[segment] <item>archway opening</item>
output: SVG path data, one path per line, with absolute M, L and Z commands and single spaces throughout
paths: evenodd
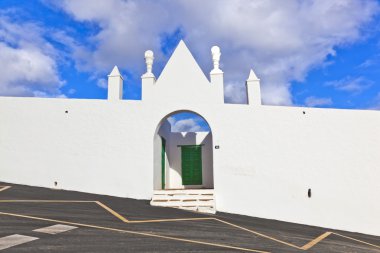
M 213 179 L 213 141 L 211 128 L 207 121 L 200 115 L 191 111 L 176 111 L 165 116 L 158 124 L 154 138 L 154 190 L 171 189 L 213 189 L 214 184 Z

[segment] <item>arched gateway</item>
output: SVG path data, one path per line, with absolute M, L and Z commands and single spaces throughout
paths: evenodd
M 213 189 L 213 165 L 212 132 L 210 126 L 210 131 L 204 131 L 195 129 L 191 129 L 184 131 L 173 129 L 170 122 L 171 117 L 176 114 L 191 111 L 182 111 L 184 110 L 171 113 L 163 118 L 159 123 L 156 130 L 154 138 L 154 190 L 175 189 Z M 190 112 L 203 118 L 202 116 L 194 112 Z M 208 126 L 207 120 L 204 120 Z
M 214 212 L 213 183 L 213 141 L 211 128 L 206 120 L 200 115 L 191 111 L 180 110 L 171 113 L 165 116 L 159 123 L 156 129 L 153 142 L 154 152 L 154 194 L 151 205 L 168 206 L 207 212 Z M 174 129 L 171 123 L 173 120 L 172 116 L 184 112 L 191 113 L 200 117 L 208 127 L 209 131 L 202 131 L 196 128 L 185 131 L 181 131 L 181 129 Z

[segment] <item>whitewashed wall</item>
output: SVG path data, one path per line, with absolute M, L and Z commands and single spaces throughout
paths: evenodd
M 220 105 L 215 107 L 188 107 L 206 118 L 211 127 L 215 145 L 219 145 L 221 149 L 214 149 L 214 181 L 217 210 L 228 212 L 380 235 L 380 154 L 380 113 L 376 111 L 360 111 L 262 106 L 256 107 L 245 105 Z M 50 187 L 57 181 L 60 188 L 150 200 L 153 188 L 153 140 L 158 123 L 171 111 L 176 111 L 169 106 L 158 109 L 137 101 L 118 101 L 23 98 L 10 98 L 2 97 L 0 103 L 0 181 Z M 307 191 L 310 187 L 313 197 L 307 198 Z
M 254 108 L 247 106 L 225 106 L 224 115 L 215 125 L 222 127 L 223 138 L 220 139 L 220 149 L 216 151 L 214 159 L 219 161 L 215 166 L 215 182 L 217 210 L 254 216 L 361 232 L 380 235 L 380 111 L 361 111 L 261 106 Z M 313 196 L 308 199 L 307 192 L 310 187 Z
M 155 134 L 154 139 L 154 178 L 153 176 L 154 184 L 154 190 L 161 190 L 162 188 L 162 141 L 161 137 L 165 138 L 165 140 L 168 140 L 170 136 L 171 132 L 171 126 L 168 120 L 164 119 L 163 119 L 161 124 L 157 127 L 157 134 Z M 165 156 L 165 165 L 169 164 L 168 156 L 166 151 Z M 169 181 L 168 174 L 165 174 L 165 184 Z
M 228 212 L 380 235 L 380 112 L 269 106 L 229 105 L 220 103 L 220 86 L 208 81 L 191 55 L 183 45 L 176 51 L 156 83 L 146 83 L 142 90 L 151 95 L 142 101 L 121 101 L 26 98 L 14 98 L 0 97 L 0 181 L 50 187 L 57 181 L 59 188 L 142 199 L 150 199 L 155 185 L 161 182 L 153 177 L 161 174 L 153 169 L 158 162 L 154 155 L 161 143 L 154 139 L 161 121 L 173 113 L 180 111 L 192 111 L 204 117 L 212 129 L 213 146 L 221 146 L 213 151 L 214 182 L 217 210 Z M 313 197 L 307 198 L 307 191 L 310 187 Z
M 151 195 L 153 178 L 152 168 L 154 127 L 146 123 L 140 112 L 136 110 L 139 102 L 127 101 L 116 103 L 98 100 L 38 99 L 40 98 L 0 98 L 0 180 L 10 182 L 50 187 L 57 181 L 59 188 L 137 198 L 147 198 Z

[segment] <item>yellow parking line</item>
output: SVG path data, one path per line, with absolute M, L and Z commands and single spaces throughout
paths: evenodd
M 78 226 L 93 228 L 105 230 L 118 232 L 131 234 L 144 236 L 164 239 L 184 242 L 203 245 L 212 246 L 223 248 L 238 250 L 243 251 L 262 253 L 270 253 L 270 252 L 252 249 L 232 246 L 228 245 L 213 243 L 206 242 L 202 241 L 192 240 L 174 237 L 161 235 L 157 234 L 141 232 L 126 230 L 107 227 L 98 226 L 94 225 L 78 223 L 64 221 L 44 218 L 24 215 L 17 214 L 11 213 L 0 212 L 0 215 L 4 215 L 23 218 L 38 220 L 53 222 L 57 223 L 61 223 Z
M 121 215 L 104 204 L 98 201 L 95 201 L 95 203 L 102 207 L 102 208 L 106 210 L 113 215 L 122 221 L 127 223 L 128 221 L 129 220 L 125 218 Z
M 164 222 L 181 221 L 193 221 L 210 220 L 217 220 L 214 218 L 175 218 L 173 219 L 164 219 L 148 220 L 144 220 L 128 221 L 128 223 L 147 223 Z
M 122 221 L 126 223 L 144 223 L 165 222 L 185 221 L 198 220 L 215 220 L 215 218 L 185 218 L 163 219 L 141 220 L 131 221 L 129 220 L 101 202 L 100 201 L 96 201 L 74 200 L 0 200 L 0 203 L 95 203 Z
M 378 248 L 380 248 L 380 246 L 376 245 L 363 241 L 350 237 L 342 235 L 338 233 L 334 233 L 336 232 L 332 233 L 334 234 L 341 237 L 352 240 L 358 242 L 368 245 Z
M 72 200 L 0 200 L 0 202 L 5 203 L 18 203 L 16 202 L 25 203 L 23 202 L 28 203 L 93 203 L 97 201 L 90 201 Z
M 183 218 L 165 219 L 161 219 L 143 220 L 139 220 L 131 221 L 127 219 L 112 209 L 101 202 L 99 201 L 95 201 L 97 204 L 122 221 L 126 223 L 152 223 L 165 222 L 184 221 L 190 221 L 209 220 L 215 220 L 215 218 Z
M 380 249 L 380 246 L 375 245 L 364 241 L 359 240 L 349 237 L 333 232 L 326 232 L 301 247 L 281 240 L 275 238 L 261 233 L 226 221 L 216 218 L 209 217 L 199 218 L 183 218 L 163 219 L 139 220 L 131 221 L 121 215 L 106 205 L 99 201 L 73 200 L 0 200 L 0 203 L 15 203 L 19 202 L 40 203 L 95 203 L 122 221 L 126 223 L 149 223 L 168 222 L 191 221 L 214 220 L 242 230 L 273 241 L 298 249 L 303 250 L 307 250 L 311 248 L 317 244 L 322 241 L 330 235 L 333 234 L 355 241 L 375 247 Z
M 243 230 L 257 235 L 277 242 L 291 247 L 303 250 L 307 250 L 311 248 L 329 236 L 329 235 L 334 234 L 354 241 L 378 248 L 380 248 L 380 246 L 379 246 L 363 241 L 350 237 L 346 236 L 333 232 L 326 232 L 304 245 L 304 246 L 300 247 L 290 243 L 285 242 L 258 232 L 239 226 L 232 223 L 227 222 L 223 220 L 217 219 L 215 219 L 215 220 Z
M 318 243 L 323 240 L 327 237 L 333 233 L 331 232 L 326 232 L 324 233 L 318 237 L 306 244 L 302 247 L 301 248 L 301 249 L 306 250 L 310 249 L 312 247 Z
M 230 223 L 226 221 L 218 219 L 215 219 L 218 221 L 226 224 L 240 229 L 254 234 L 268 239 L 294 248 L 301 249 L 303 249 L 300 247 L 280 240 L 266 235 L 249 229 L 236 225 L 232 223 Z

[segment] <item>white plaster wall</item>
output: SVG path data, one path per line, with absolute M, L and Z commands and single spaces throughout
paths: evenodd
M 2 181 L 51 187 L 56 180 L 59 188 L 137 198 L 147 198 L 151 195 L 153 178 L 152 168 L 153 154 L 153 137 L 154 127 L 145 121 L 137 108 L 139 101 L 123 101 L 116 103 L 98 100 L 39 99 L 35 98 L 0 98 L 0 173 Z
M 200 143 L 204 145 L 202 149 L 202 166 L 203 170 L 202 174 L 203 186 L 205 188 L 214 188 L 214 184 L 213 179 L 214 178 L 213 171 L 214 170 L 213 165 L 213 149 L 212 134 L 210 131 L 203 139 Z
M 54 187 L 54 181 L 58 182 L 58 188 L 141 199 L 150 199 L 154 188 L 160 185 L 161 171 L 153 168 L 161 168 L 159 159 L 154 159 L 155 152 L 161 152 L 161 140 L 155 141 L 157 128 L 161 121 L 173 112 L 186 110 L 201 111 L 205 106 L 201 103 L 197 105 L 186 104 L 181 107 L 173 104 L 157 106 L 157 102 L 152 104 L 141 101 L 124 101 L 90 100 L 47 98 L 28 98 L 0 97 L 0 181 L 48 187 Z M 207 111 L 202 114 L 208 116 Z M 158 177 L 154 180 L 156 173 Z
M 220 117 L 215 125 L 220 128 L 220 149 L 214 151 L 215 184 L 217 210 L 273 219 L 380 235 L 380 116 L 380 111 L 360 111 L 262 106 L 250 108 L 243 105 L 226 105 L 223 111 L 224 117 Z M 308 199 L 307 194 L 309 187 L 312 191 L 312 197 Z
M 162 158 L 161 154 L 162 150 L 162 141 L 161 137 L 162 137 L 167 141 L 169 140 L 171 132 L 171 126 L 169 122 L 165 119 L 158 127 L 157 132 L 154 137 L 154 174 L 153 178 L 154 182 L 154 189 L 157 190 L 161 190 L 162 188 Z M 167 153 L 166 151 L 165 154 L 165 164 L 169 164 Z M 165 177 L 165 182 L 169 181 L 168 180 L 168 176 L 166 172 Z M 165 185 L 165 189 L 167 187 L 166 183 Z M 166 171 L 166 166 L 165 169 Z
M 157 134 L 157 135 L 154 136 L 154 149 L 153 160 L 154 164 L 153 165 L 153 184 L 154 190 L 158 190 L 162 189 L 162 181 L 161 177 L 162 173 L 161 162 L 162 156 L 161 158 L 162 142 L 161 136 Z
M 22 98 L 4 98 L 0 99 L 0 181 L 49 187 L 53 187 L 53 182 L 57 181 L 60 188 L 135 198 L 150 199 L 153 190 L 154 138 L 159 122 L 169 114 L 178 110 L 190 110 L 200 114 L 207 120 L 212 130 L 214 146 L 219 145 L 221 149 L 214 149 L 214 182 L 217 210 L 228 212 L 380 235 L 380 175 L 379 171 L 380 157 L 380 113 L 376 111 L 360 111 L 263 106 L 253 107 L 246 105 L 208 105 L 201 104 L 177 106 L 173 104 L 157 105 L 152 106 L 142 101 L 117 101 Z M 312 188 L 312 198 L 307 197 L 308 188 Z

